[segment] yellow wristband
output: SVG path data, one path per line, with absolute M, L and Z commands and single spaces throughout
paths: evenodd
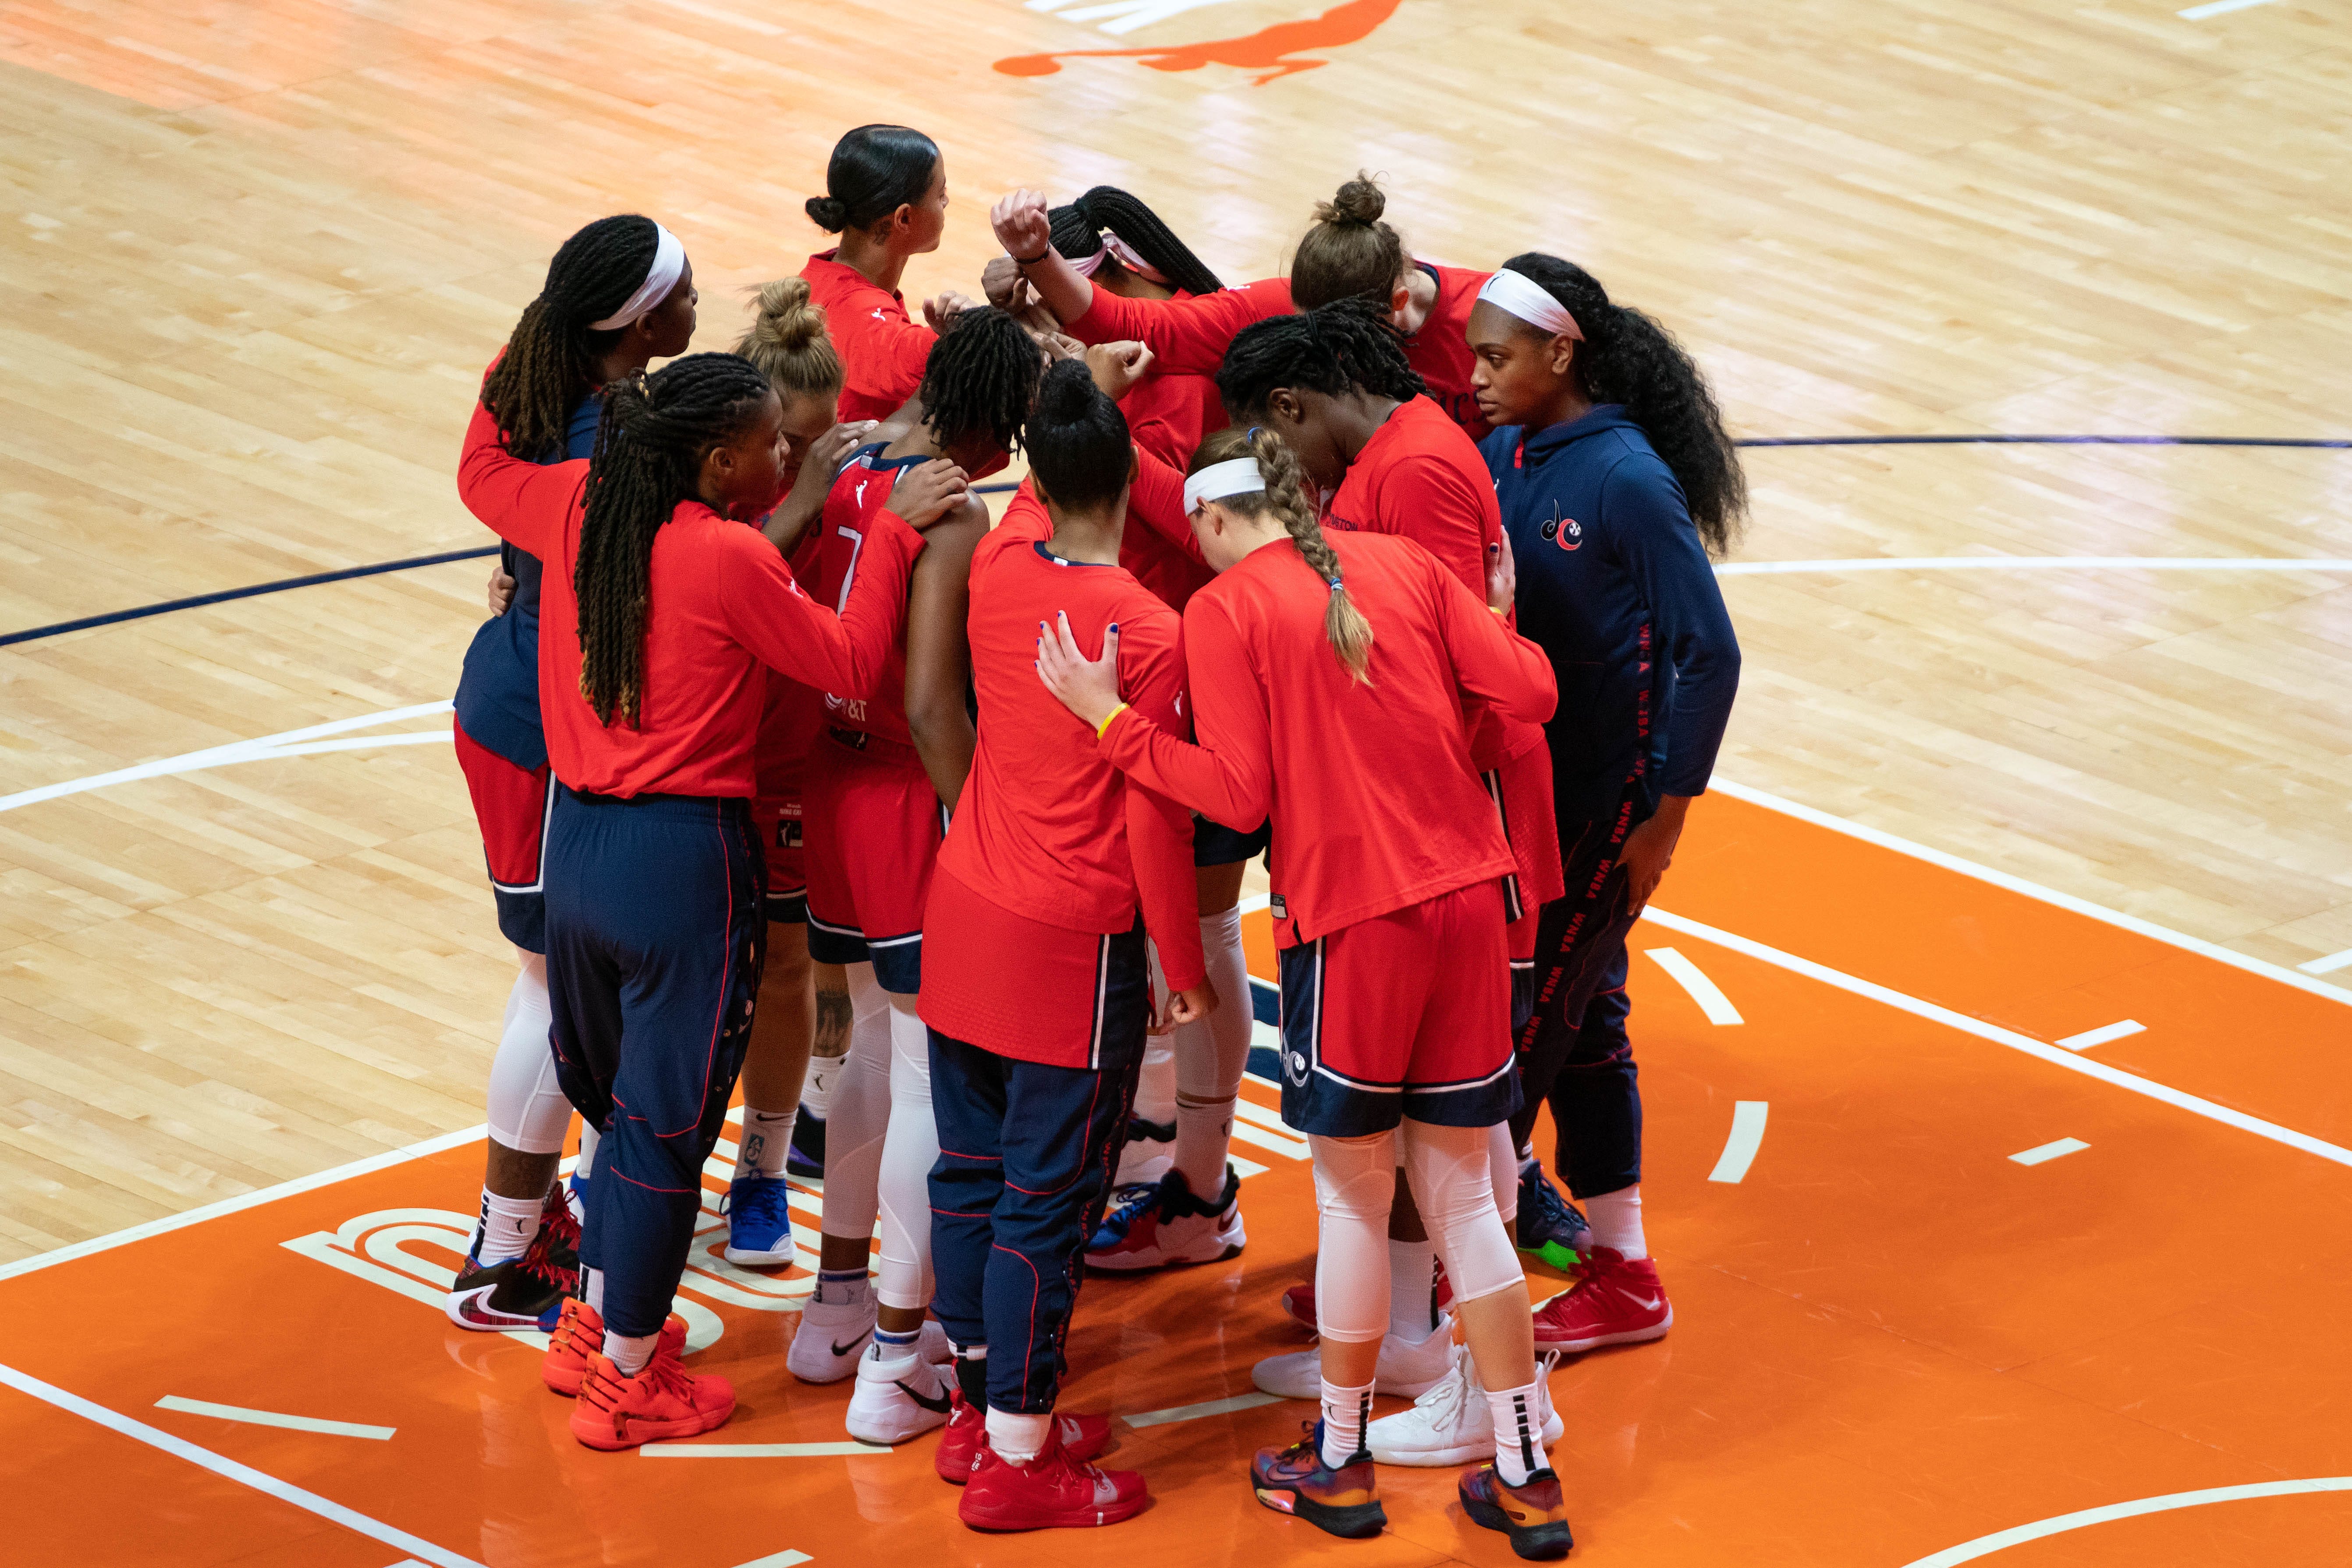
M 1121 700 L 1097 728 L 1097 738 L 1100 739 L 1118 715 L 1129 709 L 1130 705 Z
M 1498 617 L 1506 617 L 1507 614 L 1507 610 L 1488 605 L 1490 613 L 1495 615 Z

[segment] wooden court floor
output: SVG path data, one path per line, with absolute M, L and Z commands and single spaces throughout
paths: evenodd
M 732 342 L 744 286 L 793 270 L 824 241 L 799 215 L 839 131 L 877 118 L 922 125 L 946 148 L 953 204 L 944 247 L 909 268 L 908 293 L 970 286 L 991 253 L 984 207 L 1013 184 L 1137 190 L 1231 282 L 1275 273 L 1318 196 L 1369 167 L 1418 254 L 1483 266 L 1530 247 L 1573 257 L 1692 347 L 1743 440 L 2033 435 L 2342 440 L 2352 366 L 2352 45 L 2345 0 L 2191 8 L 2154 1 L 1768 5 L 1420 0 L 0 0 L 0 637 L 185 597 L 483 544 L 450 482 L 472 387 L 564 234 L 603 212 L 646 210 L 678 231 L 698 268 L 703 348 Z M 1754 518 L 1723 577 L 1748 663 L 1718 779 L 1635 946 L 1633 1025 L 1648 1096 L 1652 1231 L 1679 1315 L 1668 1339 L 1559 1372 L 1580 1559 L 1616 1563 L 2261 1565 L 2352 1560 L 2344 1336 L 2352 1124 L 2352 450 L 2311 446 L 1873 445 L 1750 447 Z M 494 925 L 445 711 L 483 575 L 467 560 L 0 643 L 0 1479 L 19 1504 L 3 1559 L 35 1563 L 782 1563 L 799 1559 L 1508 1561 L 1447 1506 L 1442 1477 L 1384 1472 L 1395 1528 L 1377 1544 L 1333 1542 L 1253 1507 L 1234 1478 L 1250 1447 L 1288 1435 L 1303 1406 L 1188 1412 L 1247 1392 L 1251 1361 L 1296 1345 L 1270 1304 L 1312 1254 L 1309 1184 L 1269 1113 L 1245 1145 L 1251 1249 L 1226 1268 L 1088 1288 L 1070 1398 L 1125 1416 L 1118 1457 L 1150 1472 L 1160 1501 L 1112 1533 L 992 1542 L 960 1531 L 927 1453 L 607 1459 L 572 1447 L 521 1344 L 458 1334 L 428 1308 L 478 1183 L 482 1086 L 512 961 Z M 835 1443 L 844 1392 L 793 1385 L 776 1361 L 797 1279 L 732 1275 L 713 1261 L 680 1300 L 746 1402 L 724 1445 Z M 383 1436 L 253 1426 L 186 1401 L 389 1430 Z

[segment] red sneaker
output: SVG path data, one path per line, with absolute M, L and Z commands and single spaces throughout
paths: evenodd
M 584 1447 L 607 1451 L 635 1447 L 645 1442 L 693 1436 L 718 1427 L 730 1417 L 737 1403 L 730 1384 L 723 1376 L 687 1373 L 681 1360 L 687 1329 L 683 1319 L 673 1314 L 666 1321 L 652 1358 L 637 1374 L 627 1375 L 600 1352 L 592 1357 L 569 1423 L 573 1435 Z
M 604 1330 L 601 1316 L 583 1300 L 569 1297 L 562 1302 L 561 1314 L 541 1361 L 542 1380 L 551 1391 L 568 1397 L 577 1395 L 586 1374 L 590 1359 L 601 1350 Z
M 1107 1471 L 1075 1458 L 1061 1443 L 1061 1423 L 1056 1421 L 1043 1450 L 1025 1466 L 1000 1458 L 982 1433 L 967 1486 L 959 1504 L 959 1517 L 965 1525 L 977 1531 L 1009 1531 L 1056 1527 L 1091 1527 L 1121 1521 L 1141 1510 L 1149 1500 L 1144 1478 L 1133 1471 Z
M 1596 1247 L 1583 1258 L 1571 1289 L 1547 1301 L 1533 1316 L 1534 1337 L 1537 1352 L 1579 1352 L 1604 1345 L 1646 1342 L 1664 1336 L 1674 1318 L 1653 1259 L 1628 1260 L 1612 1249 Z
M 935 1468 L 941 1478 L 953 1485 L 965 1485 L 979 1457 L 984 1426 L 984 1410 L 967 1402 L 959 1389 L 952 1394 L 950 1416 L 935 1452 Z M 1055 1413 L 1056 1432 L 1063 1450 L 1074 1462 L 1092 1460 L 1108 1447 L 1111 1439 L 1110 1417 L 1102 1415 Z
M 1316 1286 L 1311 1282 L 1289 1287 L 1282 1295 L 1279 1302 L 1285 1314 L 1311 1331 L 1318 1328 L 1316 1311 Z M 1451 1284 L 1441 1266 L 1435 1279 L 1433 1300 L 1436 1310 L 1441 1313 L 1450 1309 L 1454 1299 Z

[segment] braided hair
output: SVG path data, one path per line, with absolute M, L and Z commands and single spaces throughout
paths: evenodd
M 1246 457 L 1255 459 L 1265 482 L 1264 491 L 1222 497 L 1217 503 L 1250 519 L 1276 516 L 1289 535 L 1297 552 L 1328 591 L 1324 630 L 1336 656 L 1353 679 L 1369 687 L 1368 660 L 1374 639 L 1373 628 L 1346 589 L 1341 562 L 1325 536 L 1308 496 L 1303 469 L 1292 449 L 1271 428 L 1235 426 L 1210 435 L 1194 454 L 1189 471 L 1197 472 L 1214 464 Z
M 845 375 L 842 360 L 827 334 L 824 309 L 812 303 L 810 284 L 804 278 L 793 277 L 767 282 L 757 289 L 753 321 L 732 351 L 762 370 L 782 398 L 814 396 L 830 399 L 840 394 Z
M 1020 321 L 995 307 L 974 307 L 959 311 L 929 352 L 918 395 L 928 425 L 944 451 L 984 437 L 998 449 L 1010 452 L 1016 445 L 1036 399 L 1043 365 L 1043 352 Z
M 1303 313 L 1267 318 L 1243 330 L 1231 342 L 1215 379 L 1226 408 L 1241 419 L 1264 416 L 1271 392 L 1280 386 L 1300 387 L 1335 396 L 1355 390 L 1403 402 L 1423 394 L 1426 385 L 1412 367 L 1383 308 L 1361 299 L 1337 300 Z
M 1050 500 L 1068 510 L 1087 509 L 1115 500 L 1129 483 L 1133 458 L 1128 424 L 1118 405 L 1097 387 L 1083 359 L 1057 361 L 1044 373 L 1034 409 L 1025 426 L 1024 441 L 1032 472 Z
M 1407 269 L 1408 258 L 1399 233 L 1381 219 L 1387 199 L 1372 174 L 1360 171 L 1356 178 L 1341 184 L 1333 200 L 1316 205 L 1315 222 L 1300 240 L 1294 254 L 1290 279 L 1293 300 L 1299 310 L 1309 310 L 1342 299 L 1362 299 L 1377 304 L 1385 315 L 1398 280 Z
M 1504 268 L 1529 278 L 1568 309 L 1585 335 L 1573 358 L 1587 396 L 1595 404 L 1621 404 L 1680 482 L 1692 519 L 1710 555 L 1721 559 L 1738 537 L 1748 500 L 1737 447 L 1725 428 L 1719 408 L 1699 369 L 1685 350 L 1660 323 L 1640 310 L 1612 303 L 1599 282 L 1575 264 L 1543 253 L 1524 253 L 1507 261 Z
M 697 498 L 703 457 L 742 433 L 774 395 L 767 377 L 747 360 L 730 354 L 704 353 L 677 358 L 652 375 L 635 374 L 610 384 L 589 471 L 574 583 L 582 657 L 580 689 L 603 724 L 610 725 L 616 711 L 634 726 L 643 704 L 644 642 L 654 538 L 680 501 Z
M 597 385 L 599 361 L 617 343 L 625 329 L 593 331 L 587 325 L 618 310 L 646 279 L 656 258 L 659 227 L 647 216 L 627 215 L 604 217 L 583 227 L 563 243 L 550 263 L 541 293 L 524 310 L 510 336 L 506 352 L 485 382 L 480 403 L 492 414 L 509 454 L 534 462 L 562 458 L 570 415 L 579 397 Z
M 1160 273 L 1171 286 L 1198 296 L 1223 290 L 1223 281 L 1142 201 L 1122 189 L 1100 184 L 1087 191 L 1068 205 L 1053 209 L 1049 216 L 1054 248 L 1066 258 L 1077 260 L 1102 249 L 1101 230 L 1108 229 Z

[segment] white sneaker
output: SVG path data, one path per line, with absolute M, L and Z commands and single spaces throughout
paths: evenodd
M 952 1345 L 942 1325 L 936 1319 L 926 1319 L 921 1327 L 917 1352 L 925 1362 L 950 1365 L 955 1358 Z
M 1125 1229 L 1110 1246 L 1087 1252 L 1086 1262 L 1090 1269 L 1130 1271 L 1225 1260 L 1238 1256 L 1247 1243 L 1239 1204 L 1238 1173 L 1227 1166 L 1222 1193 L 1211 1203 L 1195 1198 L 1182 1172 L 1171 1170 L 1162 1178 L 1147 1203 L 1122 1216 Z
M 876 1342 L 857 1360 L 855 1388 L 845 1417 L 847 1435 L 860 1442 L 887 1446 L 900 1443 L 947 1423 L 956 1385 L 951 1367 L 925 1360 L 919 1350 L 907 1351 Z
M 1156 1124 L 1132 1118 L 1129 1124 L 1129 1136 L 1123 1144 L 1114 1180 L 1113 1188 L 1158 1183 L 1172 1166 L 1175 1143 L 1173 1124 Z M 1169 1135 L 1164 1139 L 1150 1135 L 1163 1131 Z
M 801 1382 L 828 1384 L 850 1376 L 857 1368 L 856 1357 L 870 1345 L 879 1305 L 870 1279 L 845 1286 L 822 1282 L 803 1310 L 787 1354 L 787 1369 Z
M 1376 1389 L 1379 1394 L 1416 1399 L 1445 1378 L 1452 1367 L 1452 1314 L 1445 1314 L 1425 1340 L 1416 1342 L 1391 1332 L 1382 1338 L 1379 1353 Z M 1259 1390 L 1280 1397 L 1320 1401 L 1321 1368 L 1319 1347 L 1263 1359 L 1252 1368 L 1253 1382 Z
M 1374 1420 L 1367 1429 L 1367 1443 L 1375 1462 L 1414 1467 L 1444 1467 L 1476 1463 L 1491 1458 L 1496 1449 L 1488 1395 L 1466 1346 L 1454 1346 L 1452 1370 L 1445 1377 L 1416 1399 L 1413 1408 Z M 1538 1367 L 1537 1382 L 1541 1418 L 1540 1440 L 1548 1447 L 1560 1440 L 1564 1428 L 1550 1398 L 1548 1379 L 1558 1360 L 1557 1354 L 1545 1356 Z

